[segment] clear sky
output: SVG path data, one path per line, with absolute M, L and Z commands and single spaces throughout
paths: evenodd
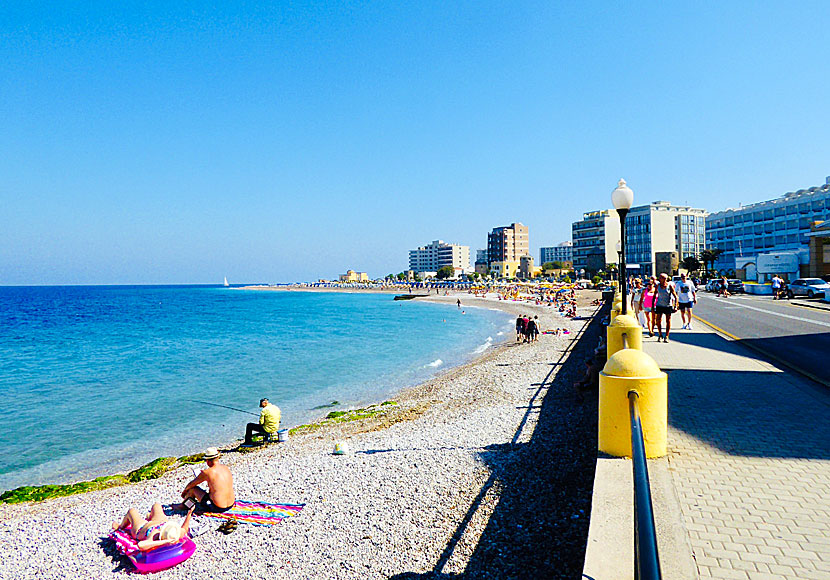
M 570 239 L 570 226 L 585 211 L 607 208 L 618 178 L 625 177 L 640 204 L 660 199 L 715 211 L 823 183 L 830 172 L 830 2 L 389 2 L 133 2 L 7 2 L 0 5 L 0 284 L 218 283 L 283 282 L 333 277 L 349 268 L 380 276 L 407 268 L 408 250 L 436 239 L 482 248 L 489 230 L 518 220 L 529 226 L 532 253 L 538 260 L 538 248 Z

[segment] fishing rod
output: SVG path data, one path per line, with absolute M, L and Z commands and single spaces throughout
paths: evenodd
M 259 414 L 228 406 L 209 402 L 205 401 L 195 400 L 193 402 L 224 408 L 237 411 L 242 413 L 257 416 L 258 418 Z

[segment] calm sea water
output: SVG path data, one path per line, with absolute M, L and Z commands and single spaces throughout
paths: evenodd
M 282 408 L 284 426 L 301 424 L 329 412 L 313 408 L 337 400 L 341 407 L 377 402 L 401 387 L 417 384 L 445 368 L 465 362 L 511 332 L 511 321 L 505 314 L 481 308 L 466 308 L 413 301 L 393 301 L 392 295 L 253 291 L 212 287 L 10 287 L 0 288 L 0 490 L 27 484 L 64 482 L 131 469 L 161 455 L 179 455 L 242 437 L 245 423 L 257 417 L 199 403 L 210 401 L 258 413 L 258 400 L 265 396 Z

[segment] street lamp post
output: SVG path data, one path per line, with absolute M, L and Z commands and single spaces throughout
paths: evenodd
M 612 193 L 612 203 L 619 216 L 620 224 L 620 267 L 618 268 L 619 284 L 621 290 L 622 302 L 621 314 L 627 314 L 627 292 L 625 274 L 625 247 L 626 243 L 625 226 L 625 222 L 627 214 L 633 203 L 633 191 L 626 184 L 625 179 L 620 179 L 617 187 Z

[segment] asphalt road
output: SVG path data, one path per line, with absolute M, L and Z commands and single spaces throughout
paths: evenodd
M 790 303 L 806 299 L 784 300 L 774 300 L 769 296 L 737 295 L 724 299 L 704 291 L 698 293 L 698 303 L 693 311 L 696 315 L 762 351 L 791 365 L 807 372 L 830 384 L 830 365 L 827 360 L 830 353 L 830 310 L 822 310 L 798 306 Z M 674 315 L 673 322 L 679 326 L 679 315 Z

